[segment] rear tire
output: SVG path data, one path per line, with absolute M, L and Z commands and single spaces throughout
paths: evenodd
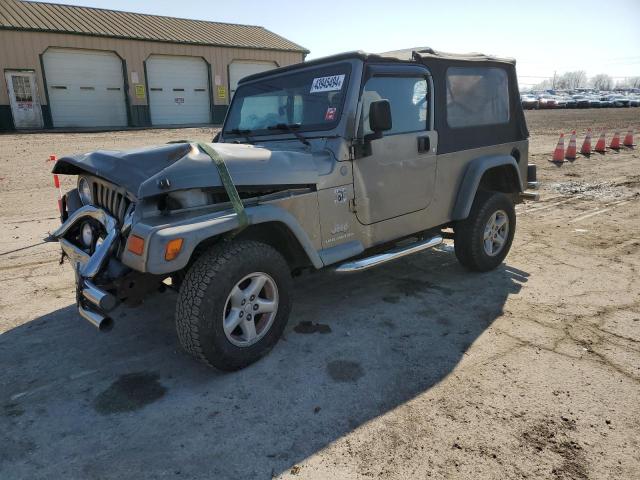
M 221 370 L 231 371 L 246 367 L 268 353 L 278 341 L 287 323 L 291 304 L 291 278 L 289 266 L 281 254 L 267 244 L 244 240 L 218 243 L 196 260 L 187 273 L 180 288 L 175 315 L 178 338 L 184 350 L 205 363 Z
M 454 244 L 456 256 L 461 265 L 472 271 L 485 272 L 493 269 L 502 263 L 508 253 L 514 237 L 516 225 L 516 216 L 513 202 L 505 193 L 479 191 L 476 195 L 468 217 L 455 225 L 454 232 Z

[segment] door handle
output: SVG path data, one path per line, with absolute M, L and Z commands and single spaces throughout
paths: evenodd
M 421 153 L 425 153 L 430 151 L 430 137 L 428 136 L 421 136 L 423 137 L 418 137 L 418 152 Z

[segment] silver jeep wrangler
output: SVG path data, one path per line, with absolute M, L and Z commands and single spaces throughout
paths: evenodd
M 306 269 L 334 268 L 337 273 L 357 272 L 438 245 L 447 237 L 454 239 L 456 257 L 468 270 L 487 271 L 501 264 L 510 249 L 516 226 L 514 204 L 537 197 L 526 189 L 536 187 L 535 165 L 528 165 L 528 132 L 520 102 L 514 61 L 474 54 L 458 55 L 440 53 L 425 47 L 381 54 L 346 53 L 253 75 L 242 80 L 231 104 L 222 129 L 212 143 L 202 144 L 186 141 L 124 152 L 100 151 L 59 159 L 53 173 L 78 176 L 77 188 L 63 196 L 62 224 L 49 238 L 58 241 L 76 272 L 78 308 L 81 316 L 104 331 L 113 325 L 108 313 L 120 303 L 137 304 L 147 294 L 169 283 L 179 291 L 175 315 L 178 337 L 184 349 L 207 364 L 225 370 L 241 369 L 267 353 L 281 336 L 289 317 L 293 276 Z

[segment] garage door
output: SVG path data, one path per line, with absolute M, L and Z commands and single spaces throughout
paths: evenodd
M 123 73 L 121 59 L 115 53 L 87 50 L 49 49 L 43 54 L 43 62 L 47 84 L 47 88 L 53 123 L 53 127 L 106 127 L 127 126 L 127 119 Z
M 230 97 L 231 99 L 237 88 L 238 82 L 243 78 L 249 75 L 266 71 L 273 69 L 277 67 L 273 62 L 245 61 L 234 61 L 229 66 L 229 83 Z
M 153 125 L 195 124 L 210 123 L 210 110 L 209 77 L 207 65 L 203 59 L 195 57 L 165 56 L 150 56 L 146 63 L 151 119 Z

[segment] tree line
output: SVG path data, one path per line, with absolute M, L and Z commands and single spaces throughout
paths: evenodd
M 556 75 L 537 84 L 532 87 L 533 90 L 562 89 L 573 90 L 579 88 L 585 88 L 590 87 L 599 90 L 626 89 L 631 88 L 640 88 L 640 76 L 629 77 L 615 81 L 612 77 L 604 73 L 598 74 L 588 79 L 585 71 L 580 70 L 567 72 L 560 75 Z

